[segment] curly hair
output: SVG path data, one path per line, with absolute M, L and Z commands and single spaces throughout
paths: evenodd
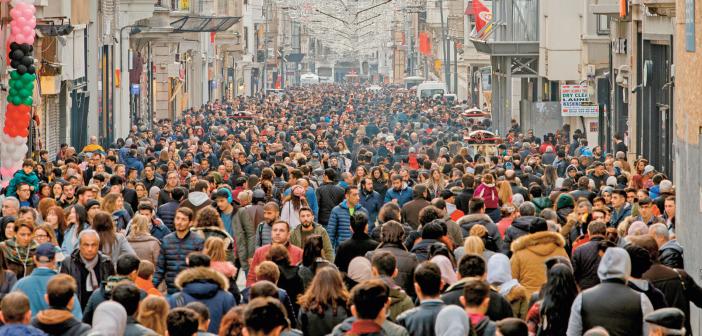
M 224 230 L 224 226 L 219 213 L 213 207 L 209 206 L 200 210 L 197 215 L 196 220 L 196 227 L 217 227 Z

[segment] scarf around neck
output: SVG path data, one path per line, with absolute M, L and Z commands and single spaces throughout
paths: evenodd
M 98 288 L 100 284 L 98 280 L 95 272 L 95 268 L 97 265 L 99 260 L 99 256 L 97 254 L 94 259 L 89 261 L 85 259 L 81 254 L 80 258 L 89 274 L 88 278 L 86 282 L 86 291 L 91 292 Z

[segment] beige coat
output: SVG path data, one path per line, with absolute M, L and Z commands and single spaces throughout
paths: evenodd
M 564 248 L 565 244 L 564 238 L 558 232 L 543 231 L 523 236 L 512 243 L 511 248 L 513 254 L 511 260 L 512 276 L 523 286 L 527 289 L 528 293 L 538 292 L 547 279 L 545 261 L 550 258 L 560 256 L 569 258 Z
M 160 241 L 156 238 L 148 234 L 140 234 L 142 235 L 128 237 L 128 241 L 134 250 L 139 259 L 143 260 L 147 260 L 151 262 L 156 265 L 160 251 Z

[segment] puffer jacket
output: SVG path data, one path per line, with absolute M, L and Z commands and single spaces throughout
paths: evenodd
M 33 187 L 32 195 L 39 191 L 39 183 L 40 181 L 36 173 L 33 170 L 30 174 L 26 174 L 23 169 L 19 169 L 14 175 L 6 189 L 6 196 L 10 196 L 17 197 L 16 190 L 17 185 L 23 182 L 29 184 L 30 187 Z
M 327 227 L 328 234 L 333 247 L 335 248 L 339 246 L 339 244 L 348 239 L 352 236 L 351 226 L 350 228 L 351 220 L 347 200 L 345 200 L 333 209 L 332 210 Z M 361 211 L 367 214 L 367 210 L 359 204 L 355 204 L 355 211 Z
M 506 229 L 503 243 L 503 247 L 501 252 L 509 256 L 512 254 L 510 249 L 512 242 L 523 236 L 529 234 L 529 227 L 531 223 L 537 217 L 531 216 L 523 216 L 515 219 L 510 226 Z
M 172 232 L 175 230 L 174 225 L 174 219 L 176 212 L 180 205 L 177 201 L 171 201 L 166 203 L 158 207 L 156 214 L 157 218 L 161 219 L 164 224 Z
M 229 287 L 229 283 L 226 277 L 215 270 L 205 267 L 196 267 L 185 270 L 176 277 L 175 282 L 175 286 L 181 291 L 167 298 L 170 308 L 182 307 L 192 302 L 200 302 L 206 305 L 209 309 L 211 322 L 207 331 L 213 333 L 217 334 L 219 329 L 220 323 L 222 318 L 236 303 L 232 294 L 228 292 Z
M 60 273 L 71 275 L 78 283 L 76 294 L 80 301 L 81 307 L 85 307 L 89 299 L 90 295 L 85 290 L 86 287 L 85 282 L 86 278 L 82 274 L 89 274 L 80 256 L 80 252 L 77 248 L 70 256 L 71 257 L 65 259 L 61 266 Z M 109 276 L 114 275 L 115 271 L 114 265 L 108 256 L 104 255 L 102 252 L 98 252 L 98 264 L 96 267 L 96 271 L 99 282 L 105 281 Z
M 659 250 L 659 262 L 664 265 L 676 269 L 684 269 L 683 251 L 683 247 L 675 240 L 670 240 L 663 245 Z
M 395 283 L 400 287 L 408 291 L 408 295 L 414 295 L 413 276 L 414 270 L 418 264 L 418 259 L 416 255 L 406 250 L 406 248 L 401 244 L 383 243 L 375 250 L 369 252 L 365 255 L 370 261 L 375 253 L 386 251 L 391 253 L 396 258 L 396 267 L 398 271 L 398 275 L 394 279 Z
M 390 203 L 393 199 L 397 199 L 397 205 L 401 207 L 408 202 L 412 200 L 413 192 L 412 188 L 409 187 L 405 184 L 403 184 L 403 188 L 398 191 L 393 188 L 388 189 L 385 195 L 384 199 L 384 203 Z
M 369 223 L 369 232 L 371 232 L 375 223 L 381 207 L 383 206 L 383 198 L 378 192 L 374 191 L 368 192 L 363 189 L 360 193 L 360 204 L 368 211 Z
M 261 247 L 265 245 L 271 244 L 272 241 L 271 236 L 272 224 L 264 221 L 257 225 L 256 229 L 254 245 L 254 252 L 255 254 L 255 249 Z
M 195 218 L 196 218 L 199 211 L 200 210 L 208 206 L 213 204 L 213 202 L 206 193 L 202 192 L 191 192 L 185 200 L 180 203 L 180 206 L 188 208 L 192 210 L 194 214 Z
M 546 231 L 526 235 L 518 239 L 512 244 L 511 249 L 513 254 L 511 258 L 512 276 L 531 293 L 538 292 L 542 285 L 546 283 L 546 270 L 545 261 L 552 257 L 559 256 L 569 258 L 564 248 L 565 244 L 565 240 L 559 233 Z
M 343 188 L 333 183 L 325 183 L 316 190 L 316 195 L 318 203 L 318 222 L 326 227 L 333 208 L 343 201 L 345 192 Z
M 176 231 L 164 237 L 156 266 L 156 271 L 153 277 L 153 281 L 155 288 L 165 279 L 169 295 L 176 292 L 175 281 L 176 277 L 180 271 L 186 268 L 185 259 L 189 253 L 202 251 L 204 243 L 203 237 L 196 233 L 190 232 L 182 239 L 178 238 Z
M 134 250 L 135 254 L 139 257 L 140 260 L 147 260 L 151 262 L 155 265 L 158 259 L 160 248 L 161 242 L 157 239 L 151 235 L 147 234 L 143 234 L 136 236 L 129 236 L 128 241 Z

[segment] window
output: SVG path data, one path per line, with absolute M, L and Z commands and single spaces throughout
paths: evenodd
M 598 15 L 597 18 L 597 34 L 600 35 L 609 35 L 610 31 L 610 21 L 608 16 L 606 15 Z

